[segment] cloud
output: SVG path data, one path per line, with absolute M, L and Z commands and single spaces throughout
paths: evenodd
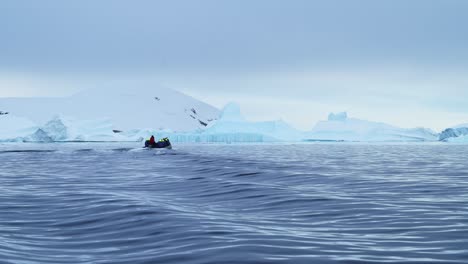
M 459 0 L 440 1 L 436 0 L 390 1 L 357 0 L 345 1 L 332 0 L 324 1 L 295 0 L 219 1 L 212 0 L 188 1 L 157 1 L 141 0 L 133 2 L 114 0 L 90 1 L 26 1 L 3 1 L 0 5 L 0 34 L 4 41 L 0 41 L 0 69 L 23 71 L 44 71 L 65 72 L 86 71 L 93 72 L 145 70 L 149 69 L 168 70 L 224 69 L 234 71 L 267 69 L 271 67 L 321 67 L 329 65 L 349 66 L 381 63 L 416 63 L 432 65 L 466 64 L 468 57 L 468 27 L 461 26 L 468 24 L 466 13 L 468 2 Z
M 183 91 L 197 98 L 219 106 L 233 100 L 238 101 L 250 117 L 256 119 L 284 118 L 303 128 L 308 127 L 331 111 L 350 110 L 350 115 L 408 126 L 420 125 L 439 127 L 455 120 L 465 118 L 468 93 L 466 77 L 468 69 L 468 30 L 467 1 L 459 0 L 394 0 L 390 1 L 356 0 L 345 1 L 339 0 L 316 1 L 304 0 L 249 0 L 229 1 L 207 0 L 194 1 L 188 0 L 161 1 L 139 0 L 130 3 L 122 0 L 82 1 L 27 0 L 23 1 L 4 1 L 0 3 L 0 96 L 35 96 L 66 95 L 83 88 L 95 88 L 114 79 L 126 79 L 163 85 Z
M 0 72 L 0 97 L 60 97 L 72 95 L 74 93 L 85 87 L 89 87 L 94 82 L 91 80 L 83 81 L 77 76 L 73 77 L 69 76 L 55 75 L 42 75 L 34 73 Z

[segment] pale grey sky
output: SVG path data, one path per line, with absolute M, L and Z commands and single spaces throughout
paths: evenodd
M 253 120 L 284 119 L 299 128 L 307 129 L 320 119 L 324 119 L 329 111 L 349 111 L 351 116 L 386 122 L 406 127 L 423 126 L 439 129 L 455 124 L 468 122 L 468 7 L 468 0 L 322 0 L 247 0 L 225 1 L 212 0 L 184 1 L 124 1 L 114 0 L 50 1 L 17 0 L 0 2 L 0 96 L 64 96 L 80 89 L 94 88 L 106 82 L 121 78 L 128 80 L 136 79 L 176 89 L 219 107 L 230 101 L 237 101 L 248 118 Z

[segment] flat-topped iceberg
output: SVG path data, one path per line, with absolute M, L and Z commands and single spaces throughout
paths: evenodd
M 437 134 L 429 129 L 421 128 L 414 128 L 408 129 L 396 127 L 385 123 L 368 121 L 354 118 L 349 118 L 346 112 L 336 114 L 330 113 L 327 121 L 322 121 L 318 122 L 311 132 L 306 134 L 307 139 L 313 141 L 315 140 L 320 141 L 433 141 L 437 140 Z
M 229 103 L 224 108 L 219 119 L 210 126 L 203 132 L 204 136 L 216 142 L 227 140 L 236 142 L 267 141 L 301 141 L 303 134 L 286 123 L 283 120 L 271 121 L 253 122 L 247 121 L 241 113 L 240 108 L 236 103 Z

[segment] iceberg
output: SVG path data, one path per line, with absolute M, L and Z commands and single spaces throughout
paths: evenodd
M 134 130 L 122 133 L 126 137 L 138 140 L 154 135 L 158 138 L 167 137 L 174 143 L 177 142 L 216 143 L 242 143 L 265 142 L 270 142 L 301 141 L 303 137 L 303 133 L 293 128 L 282 120 L 275 121 L 253 122 L 248 121 L 241 113 L 239 105 L 235 103 L 229 103 L 223 109 L 215 121 L 210 123 L 205 129 L 198 129 L 193 131 L 183 132 L 179 132 L 167 129 L 163 130 L 152 130 L 148 129 L 138 130 Z
M 218 120 L 204 130 L 202 134 L 204 139 L 209 142 L 261 142 L 284 141 L 299 141 L 302 139 L 303 133 L 298 131 L 282 120 L 257 122 L 248 122 L 241 113 L 239 105 L 235 103 L 229 103 L 224 108 Z
M 395 127 L 384 123 L 367 121 L 348 117 L 346 112 L 328 115 L 328 120 L 318 122 L 312 131 L 306 132 L 297 130 L 282 120 L 255 122 L 249 121 L 242 115 L 239 105 L 234 103 L 229 103 L 220 111 L 215 111 L 207 117 L 203 110 L 200 111 L 194 107 L 190 109 L 185 108 L 176 115 L 158 113 L 160 120 L 171 119 L 181 123 L 185 122 L 190 124 L 178 124 L 178 128 L 191 126 L 190 130 L 178 130 L 163 126 L 155 126 L 153 122 L 139 122 L 140 126 L 133 127 L 126 123 L 130 129 L 122 129 L 122 123 L 126 119 L 118 119 L 118 125 L 115 124 L 116 118 L 103 118 L 97 111 L 94 119 L 80 119 L 72 116 L 56 115 L 40 125 L 26 118 L 10 115 L 0 115 L 0 140 L 7 141 L 52 142 L 75 141 L 142 141 L 153 135 L 158 138 L 168 137 L 173 142 L 239 143 L 246 142 L 289 142 L 312 141 L 359 141 L 363 142 L 374 141 L 435 141 L 439 139 L 437 134 L 428 129 L 422 128 L 407 129 Z M 445 131 L 440 137 L 452 138 L 466 133 L 460 128 L 456 132 Z M 192 123 L 195 118 L 198 124 Z M 163 98 L 158 98 L 160 103 Z M 205 124 L 200 124 L 206 120 Z
M 46 142 L 69 141 L 142 141 L 153 135 L 158 138 L 167 137 L 173 142 L 223 142 L 227 143 L 244 142 L 289 142 L 312 141 L 359 141 L 363 142 L 382 141 L 415 142 L 440 140 L 449 141 L 468 134 L 468 126 L 449 129 L 439 134 L 425 128 L 400 128 L 385 123 L 368 121 L 349 117 L 347 112 L 329 113 L 327 121 L 319 121 L 311 131 L 299 131 L 282 120 L 256 122 L 250 121 L 244 117 L 238 104 L 229 102 L 221 111 L 214 107 L 171 89 L 131 84 L 134 89 L 130 91 L 128 83 L 124 87 L 120 84 L 100 89 L 86 90 L 72 96 L 63 98 L 0 98 L 0 141 L 25 141 Z
M 400 128 L 385 123 L 368 121 L 354 118 L 349 118 L 346 112 L 336 114 L 332 113 L 328 116 L 328 120 L 318 122 L 312 130 L 306 134 L 307 140 L 310 141 L 359 141 L 363 142 L 372 141 L 427 141 L 437 141 L 437 134 L 429 129 L 423 128 L 414 128 L 410 129 Z
M 466 141 L 466 137 L 468 136 L 468 125 L 459 125 L 452 128 L 448 128 L 443 131 L 439 136 L 439 140 L 442 141 L 449 142 L 468 142 L 468 141 Z

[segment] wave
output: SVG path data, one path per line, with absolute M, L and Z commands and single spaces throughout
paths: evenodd
M 315 145 L 282 147 L 264 145 L 246 149 L 240 146 L 181 146 L 176 150 L 163 152 L 137 151 L 130 147 L 94 147 L 67 148 L 63 151 L 2 151 L 0 171 L 0 259 L 6 263 L 383 263 L 464 263 L 468 257 L 467 189 L 468 166 L 464 159 L 465 147 L 455 148 L 449 153 L 434 155 L 446 149 L 441 146 L 381 146 L 377 145 L 339 146 Z

